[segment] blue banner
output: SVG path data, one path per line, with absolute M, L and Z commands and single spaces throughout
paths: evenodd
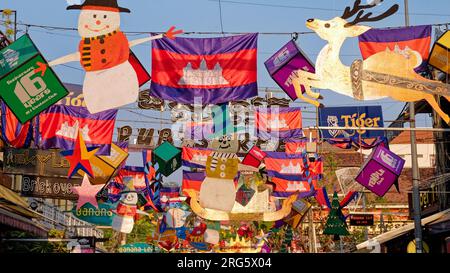
M 363 106 L 359 107 L 330 107 L 319 109 L 319 126 L 324 127 L 365 127 L 369 128 L 384 127 L 383 115 L 381 106 Z M 370 131 L 362 129 L 363 130 L 349 130 L 336 128 L 338 129 L 321 130 L 322 138 L 328 139 L 333 138 L 352 138 L 356 137 L 367 138 L 375 138 L 384 136 L 384 131 Z

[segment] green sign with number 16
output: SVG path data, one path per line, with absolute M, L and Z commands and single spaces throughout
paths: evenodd
M 4 77 L 0 81 L 0 95 L 5 102 L 21 123 L 25 123 L 40 113 L 66 96 L 68 92 L 56 75 L 49 67 L 43 73 L 34 71 L 39 68 L 38 63 L 47 64 L 42 55 L 37 55 Z

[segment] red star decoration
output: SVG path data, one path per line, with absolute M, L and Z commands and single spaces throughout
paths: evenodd
M 64 151 L 62 153 L 70 163 L 70 167 L 68 177 L 71 178 L 78 170 L 82 170 L 86 173 L 91 177 L 94 177 L 92 167 L 90 161 L 91 158 L 95 156 L 95 153 L 99 150 L 96 149 L 89 151 L 88 150 L 85 143 L 81 133 L 79 132 L 74 150 Z

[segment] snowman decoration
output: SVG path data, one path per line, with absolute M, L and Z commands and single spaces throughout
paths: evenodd
M 127 184 L 126 188 L 121 192 L 121 197 L 118 205 L 116 211 L 116 215 L 113 219 L 112 228 L 116 231 L 127 234 L 131 233 L 133 229 L 135 221 L 134 220 L 137 214 L 147 214 L 137 209 L 138 198 L 138 194 L 134 187 L 132 180 L 130 180 Z
M 48 66 L 54 66 L 70 62 L 79 61 L 86 72 L 83 88 L 84 97 L 88 110 L 93 114 L 136 102 L 138 98 L 139 86 L 137 74 L 129 61 L 130 53 L 130 48 L 149 41 L 166 37 L 174 39 L 176 34 L 182 34 L 181 30 L 175 31 L 174 27 L 164 34 L 136 40 L 129 42 L 125 34 L 120 29 L 121 21 L 120 12 L 130 13 L 130 10 L 119 6 L 116 0 L 86 0 L 83 4 L 67 6 L 67 10 L 81 10 L 78 25 L 78 31 L 82 39 L 79 45 L 79 51 L 50 62 Z M 39 63 L 40 69 L 37 70 L 45 73 L 46 68 L 45 64 Z

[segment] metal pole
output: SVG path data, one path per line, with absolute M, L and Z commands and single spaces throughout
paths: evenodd
M 413 190 L 413 207 L 414 217 L 415 231 L 416 249 L 416 253 L 422 253 L 422 232 L 421 217 L 420 204 L 419 181 L 420 177 L 417 152 L 416 135 L 415 131 L 411 130 L 410 134 L 411 140 L 411 152 L 412 168 Z M 415 103 L 411 102 L 409 105 L 410 115 L 410 128 L 414 129 L 416 127 L 415 118 Z M 410 25 L 409 18 L 409 0 L 404 0 L 405 10 L 405 25 L 408 26 Z
M 320 126 L 316 127 L 312 126 L 308 128 L 311 130 L 357 130 L 376 131 L 420 131 L 437 132 L 450 132 L 450 129 L 438 128 L 405 128 L 383 127 L 349 127 L 339 126 L 335 127 L 331 126 Z
M 14 11 L 14 41 L 18 40 L 17 39 L 17 11 Z

